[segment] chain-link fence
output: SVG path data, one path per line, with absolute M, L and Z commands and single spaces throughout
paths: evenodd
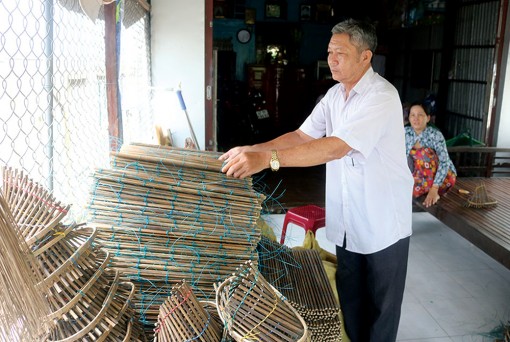
M 117 6 L 119 61 L 105 59 L 105 25 L 104 14 L 94 21 L 83 13 L 78 0 L 0 0 L 0 126 L 0 161 L 2 165 L 19 169 L 44 186 L 62 201 L 73 205 L 71 218 L 80 220 L 87 200 L 89 177 L 95 167 L 107 167 L 109 162 L 108 118 L 106 96 L 106 62 L 119 66 L 119 87 L 124 137 L 124 141 L 152 141 L 153 121 L 150 106 L 150 83 L 149 14 L 136 0 L 118 1 Z

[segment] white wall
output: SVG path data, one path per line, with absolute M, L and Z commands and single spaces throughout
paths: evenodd
M 154 89 L 154 108 L 156 116 L 163 127 L 171 130 L 175 146 L 183 147 L 185 138 L 191 136 L 184 113 L 180 108 L 176 94 L 168 89 L 177 89 L 180 82 L 183 96 L 194 131 L 201 149 L 205 149 L 205 40 L 204 36 L 205 0 L 151 0 L 151 19 L 152 81 Z
M 499 126 L 496 145 L 498 147 L 510 148 L 510 52 L 510 20 L 508 19 L 507 20 L 505 32 L 505 37 L 503 54 L 503 65 L 506 61 L 506 65 L 502 66 L 502 82 L 500 82 L 502 88 L 499 92 L 499 103 L 497 103 L 497 108 L 499 111 Z M 510 5 L 507 14 L 507 18 L 510 14 Z
M 506 70 L 504 77 L 504 83 L 502 95 L 501 100 L 499 128 L 498 134 L 497 145 L 499 147 L 503 147 L 510 148 L 510 54 L 507 55 Z

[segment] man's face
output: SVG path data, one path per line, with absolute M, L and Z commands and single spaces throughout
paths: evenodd
M 328 45 L 328 62 L 332 75 L 333 79 L 346 85 L 351 87 L 362 77 L 364 73 L 369 67 L 372 54 L 369 50 L 359 51 L 357 47 L 351 43 L 349 35 L 342 33 L 340 34 L 333 34 Z

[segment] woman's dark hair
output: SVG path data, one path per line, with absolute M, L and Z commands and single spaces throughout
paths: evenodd
M 433 110 L 431 105 L 429 102 L 419 101 L 414 101 L 409 107 L 409 109 L 414 106 L 421 106 L 426 114 L 430 116 Z

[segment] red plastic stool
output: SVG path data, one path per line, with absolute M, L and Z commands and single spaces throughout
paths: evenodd
M 280 244 L 284 244 L 286 233 L 288 223 L 293 223 L 304 228 L 305 230 L 305 234 L 310 230 L 315 234 L 317 229 L 321 228 L 325 226 L 325 209 L 321 207 L 314 205 L 307 205 L 305 206 L 297 207 L 289 209 L 286 214 L 284 220 L 281 237 Z

